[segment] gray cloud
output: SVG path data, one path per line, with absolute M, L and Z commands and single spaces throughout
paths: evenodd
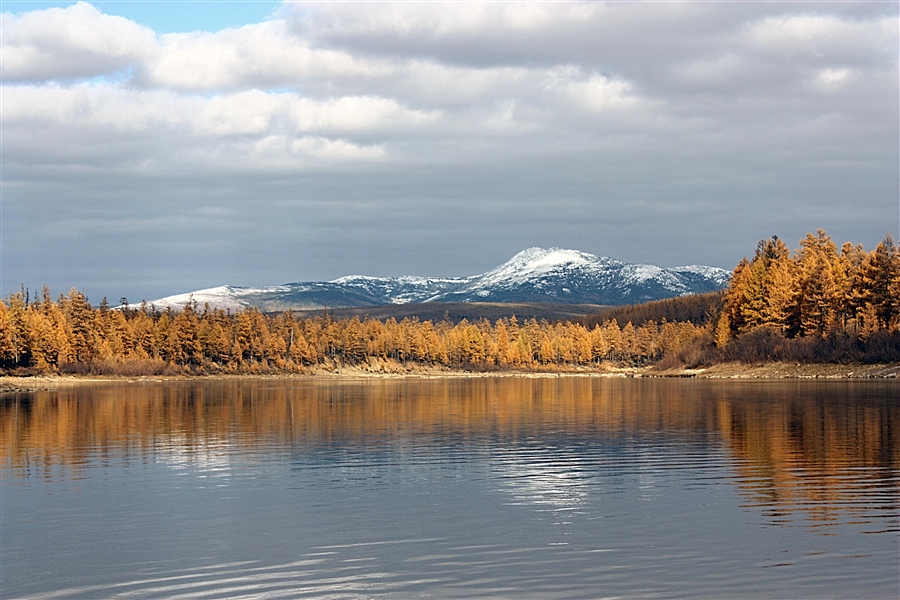
M 80 286 L 93 298 L 128 296 L 132 301 L 221 284 L 260 285 L 361 274 L 467 275 L 485 271 L 527 246 L 554 245 L 667 266 L 694 263 L 731 267 L 763 237 L 777 234 L 793 244 L 816 227 L 826 227 L 839 243 L 848 240 L 872 246 L 888 231 L 898 232 L 898 7 L 876 3 L 596 4 L 285 4 L 276 20 L 217 32 L 161 35 L 83 4 L 3 18 L 3 291 L 48 283 L 57 292 Z

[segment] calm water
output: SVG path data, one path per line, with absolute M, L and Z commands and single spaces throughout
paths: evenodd
M 282 597 L 540 597 L 837 597 L 900 597 L 900 472 L 900 381 L 760 382 L 570 378 L 345 381 L 303 380 L 244 380 L 119 384 L 0 396 L 0 592 L 3 597 L 277 598 Z

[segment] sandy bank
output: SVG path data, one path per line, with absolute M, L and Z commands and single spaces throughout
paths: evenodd
M 175 381 L 225 380 L 234 379 L 245 380 L 332 379 L 336 380 L 359 379 L 407 379 L 414 378 L 425 379 L 458 378 L 514 377 L 527 378 L 553 378 L 563 376 L 609 377 L 629 377 L 640 376 L 641 369 L 592 370 L 555 372 L 496 371 L 488 372 L 479 372 L 443 369 L 411 369 L 407 371 L 378 372 L 352 367 L 346 367 L 330 370 L 317 370 L 302 374 L 273 374 L 257 375 L 251 374 L 151 376 L 130 377 L 120 376 L 43 375 L 26 377 L 0 376 L 0 393 L 23 392 L 58 389 L 64 387 L 90 384 L 111 383 L 137 383 Z
M 664 376 L 729 379 L 849 379 L 872 378 L 900 378 L 900 364 L 810 364 L 788 363 L 767 363 L 752 365 L 737 363 L 725 363 L 697 369 L 681 369 L 657 372 L 655 376 Z
M 900 364 L 801 364 L 769 363 L 754 365 L 727 363 L 704 368 L 657 371 L 653 367 L 637 368 L 621 368 L 604 365 L 598 367 L 563 370 L 529 371 L 507 370 L 483 372 L 456 370 L 439 367 L 404 366 L 397 365 L 384 369 L 362 366 L 317 369 L 301 374 L 273 374 L 259 375 L 245 374 L 214 375 L 143 376 L 139 377 L 105 376 L 46 375 L 27 377 L 0 376 L 0 393 L 52 390 L 67 386 L 116 382 L 143 382 L 203 380 L 250 379 L 305 379 L 316 378 L 339 379 L 449 378 L 519 377 L 540 378 L 567 376 L 606 377 L 665 377 L 719 379 L 839 379 L 892 378 L 900 380 Z

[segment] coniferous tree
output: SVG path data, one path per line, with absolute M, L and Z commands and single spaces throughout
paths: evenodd
M 613 361 L 617 361 L 624 358 L 622 333 L 615 319 L 608 321 L 604 329 L 604 337 L 607 343 L 608 352 L 607 353 L 607 359 Z
M 97 332 L 93 308 L 81 292 L 73 288 L 69 292 L 65 308 L 65 314 L 70 335 L 72 350 L 72 357 L 75 362 L 83 363 L 91 361 L 95 355 Z
M 548 336 L 544 334 L 541 341 L 538 359 L 540 363 L 545 365 L 553 362 L 555 357 L 551 341 Z
M 573 342 L 573 346 L 574 360 L 579 364 L 586 365 L 591 363 L 593 359 L 591 337 L 587 330 L 580 324 L 570 324 L 569 334 Z
M 13 323 L 8 309 L 6 303 L 0 301 L 0 364 L 16 366 L 17 358 L 16 348 L 14 340 Z
M 495 329 L 497 337 L 497 364 L 501 366 L 505 366 L 511 363 L 510 358 L 510 344 L 509 333 L 504 320 L 502 319 L 498 319 L 495 326 Z
M 13 361 L 15 365 L 27 366 L 30 362 L 28 323 L 26 316 L 27 305 L 25 299 L 25 292 L 24 291 L 11 295 L 8 308 L 10 328 L 9 336 L 12 342 L 13 353 Z
M 723 312 L 726 316 L 733 332 L 742 332 L 748 329 L 743 308 L 744 304 L 752 297 L 750 262 L 744 257 L 734 269 L 725 298 Z
M 790 256 L 790 251 L 780 239 L 773 237 L 766 247 L 765 286 L 766 299 L 762 316 L 762 323 L 767 326 L 773 326 L 787 336 L 797 331 L 799 317 L 798 294 L 798 285 L 796 276 L 794 272 L 794 264 Z
M 720 317 L 717 323 L 715 333 L 715 343 L 718 348 L 725 348 L 732 337 L 731 324 L 727 313 L 723 312 Z
M 807 253 L 801 258 L 800 323 L 802 333 L 807 336 L 817 335 L 822 336 L 834 326 L 839 310 L 839 293 L 828 258 L 824 252 L 815 250 Z
M 516 343 L 516 353 L 518 357 L 517 365 L 530 366 L 533 362 L 534 350 L 529 338 L 525 329 L 520 329 Z
M 169 337 L 170 343 L 170 360 L 180 365 L 194 365 L 198 363 L 202 352 L 202 347 L 198 338 L 198 319 L 192 305 L 188 305 L 176 315 L 172 322 L 172 331 Z
M 636 342 L 635 329 L 632 323 L 628 321 L 625 326 L 621 328 L 621 353 L 624 359 L 629 362 L 632 362 L 636 356 Z
M 897 251 L 892 237 L 888 234 L 878 246 L 865 259 L 860 267 L 858 275 L 859 301 L 860 308 L 864 309 L 870 304 L 874 313 L 879 328 L 896 327 L 896 321 L 898 316 L 897 299 L 896 295 L 892 293 L 895 288 L 900 269 L 898 265 Z
M 598 363 L 608 358 L 610 348 L 605 336 L 603 328 L 598 323 L 591 331 L 590 335 L 591 341 L 591 354 Z
M 140 359 L 159 358 L 159 354 L 155 342 L 155 325 L 148 308 L 146 304 L 142 304 L 140 309 L 131 313 L 130 327 L 132 332 L 133 340 L 133 349 L 135 357 Z

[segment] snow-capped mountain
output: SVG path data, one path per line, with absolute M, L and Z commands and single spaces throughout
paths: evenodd
M 728 284 L 730 272 L 720 268 L 696 265 L 671 268 L 642 264 L 630 264 L 574 250 L 530 248 L 517 254 L 505 263 L 481 275 L 457 278 L 347 276 L 327 282 L 301 282 L 261 288 L 244 288 L 227 285 L 164 298 L 151 302 L 155 307 L 180 309 L 192 299 L 196 304 L 232 310 L 252 306 L 268 311 L 299 309 L 352 307 L 429 302 L 538 302 L 568 304 L 598 304 L 609 305 L 628 304 L 721 289 Z

